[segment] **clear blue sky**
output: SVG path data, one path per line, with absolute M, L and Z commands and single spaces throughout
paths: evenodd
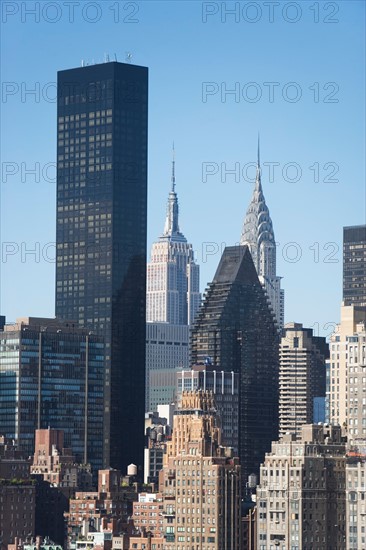
M 261 163 L 276 162 L 272 182 L 268 166 L 263 166 L 262 182 L 278 242 L 278 274 L 282 276 L 286 294 L 285 315 L 287 321 L 295 320 L 314 327 L 321 335 L 331 332 L 326 324 L 338 322 L 342 283 L 342 226 L 365 223 L 365 5 L 363 1 L 275 3 L 271 8 L 263 2 L 222 2 L 116 2 L 80 2 L 74 4 L 73 22 L 66 2 L 2 2 L 2 126 L 1 239 L 3 243 L 0 310 L 10 322 L 18 316 L 53 316 L 54 294 L 55 187 L 53 166 L 56 156 L 56 104 L 53 100 L 57 70 L 80 66 L 81 60 L 102 62 L 105 52 L 123 62 L 127 51 L 133 53 L 133 62 L 150 68 L 149 129 L 149 171 L 148 250 L 163 229 L 166 199 L 170 183 L 171 143 L 175 140 L 177 183 L 181 214 L 181 229 L 194 245 L 201 268 L 202 291 L 213 276 L 220 257 L 219 248 L 239 241 L 243 220 L 254 184 L 223 172 L 222 167 L 243 169 L 256 158 L 257 132 L 261 134 Z M 39 176 L 24 173 L 39 162 Z M 236 15 L 224 12 L 239 5 Z M 203 177 L 203 169 L 218 172 Z M 33 247 L 37 257 L 24 254 Z M 40 13 L 27 13 L 38 4 Z M 239 95 L 224 93 L 233 88 Z M 204 255 L 206 248 L 217 253 Z M 34 96 L 25 92 L 36 89 Z

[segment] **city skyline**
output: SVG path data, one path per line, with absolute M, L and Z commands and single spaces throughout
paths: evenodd
M 0 217 L 0 550 L 326 550 L 366 549 L 366 211 L 365 128 L 366 4 L 355 0 L 289 2 L 120 0 L 34 2 L 14 0 L 1 3 L 2 119 Z
M 364 6 L 359 3 L 340 4 L 335 24 L 324 22 L 326 13 L 320 13 L 319 23 L 314 22 L 315 14 L 306 6 L 298 23 L 290 24 L 279 11 L 272 25 L 264 10 L 260 21 L 252 24 L 242 19 L 238 23 L 230 16 L 222 24 L 220 14 L 203 18 L 202 5 L 185 5 L 178 2 L 170 5 L 139 3 L 138 23 L 123 25 L 124 37 L 123 46 L 116 46 L 119 26 L 113 20 L 113 13 L 107 5 L 100 21 L 93 25 L 75 13 L 74 26 L 64 17 L 54 25 L 42 19 L 37 26 L 29 17 L 23 25 L 20 16 L 7 17 L 4 34 L 4 76 L 6 85 L 3 98 L 4 123 L 9 127 L 7 142 L 3 143 L 2 222 L 2 241 L 11 245 L 3 251 L 2 264 L 1 310 L 10 322 L 23 315 L 53 316 L 53 301 L 55 221 L 52 205 L 56 198 L 52 164 L 55 160 L 53 83 L 58 69 L 78 66 L 83 58 L 91 62 L 104 60 L 100 45 L 92 42 L 97 29 L 104 50 L 117 51 L 118 60 L 125 59 L 124 49 L 128 47 L 133 53 L 132 63 L 150 66 L 152 111 L 150 122 L 148 249 L 160 232 L 169 174 L 171 140 L 175 139 L 177 160 L 180 167 L 180 195 L 182 227 L 195 245 L 196 258 L 201 267 L 201 291 L 212 278 L 224 245 L 239 243 L 242 222 L 254 185 L 254 167 L 248 166 L 249 180 L 236 181 L 236 175 L 224 174 L 223 169 L 232 170 L 238 162 L 241 173 L 248 163 L 254 163 L 256 134 L 260 129 L 262 145 L 262 184 L 276 232 L 278 267 L 286 294 L 286 321 L 300 321 L 320 335 L 329 335 L 339 318 L 342 272 L 342 227 L 364 223 L 363 125 L 363 84 L 361 67 L 364 61 L 362 18 Z M 283 87 L 294 81 L 302 91 L 301 101 L 293 103 L 283 97 Z M 248 82 L 256 83 L 251 92 L 259 87 L 263 97 L 259 102 L 250 102 L 243 91 Z M 283 167 L 294 162 L 300 166 L 302 174 L 299 182 L 291 182 L 294 172 L 283 175 Z M 152 42 L 157 27 L 162 34 L 164 43 L 174 37 L 171 50 Z M 240 88 L 240 100 L 228 93 L 221 101 L 222 82 L 226 90 L 235 89 L 237 81 Z M 42 53 L 36 63 L 29 43 L 31 38 Z M 246 53 L 259 31 L 262 37 L 251 56 Z M 23 173 L 40 162 L 40 178 Z M 273 103 L 268 100 L 269 82 L 277 82 Z M 187 45 L 184 39 L 188 24 L 192 25 L 192 44 Z M 11 50 L 10 36 L 24 46 L 17 52 Z M 220 48 L 213 39 L 218 31 L 225 42 L 226 48 Z M 67 29 L 68 42 L 62 50 L 56 46 Z M 30 129 L 36 123 L 40 137 L 34 138 Z M 339 172 L 332 178 L 332 162 L 338 164 Z M 26 280 L 39 290 L 30 294 Z M 278 58 L 285 60 L 286 69 L 273 61 Z M 347 201 L 348 193 L 358 197 L 358 201 Z M 81 29 L 86 43 L 80 46 L 79 38 Z M 279 162 L 273 169 L 272 179 L 269 162 Z M 332 92 L 335 103 L 324 100 Z M 10 298 L 13 283 L 19 290 Z M 189 70 L 189 80 L 183 76 L 183 70 Z M 337 84 L 338 92 L 328 85 L 332 82 Z M 346 62 L 351 56 L 354 61 L 352 67 Z M 309 47 L 302 49 L 301 37 Z M 35 89 L 33 96 L 24 90 Z

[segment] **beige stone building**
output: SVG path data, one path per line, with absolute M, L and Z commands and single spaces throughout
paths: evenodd
M 302 323 L 287 323 L 284 328 L 280 346 L 279 393 L 279 437 L 284 436 L 287 432 L 295 433 L 297 437 L 301 437 L 301 427 L 305 424 L 314 423 L 314 399 L 321 396 L 325 400 L 325 385 L 326 379 L 325 362 L 330 353 L 325 338 L 314 336 L 312 329 L 303 327 Z
M 340 425 L 347 430 L 348 439 L 350 443 L 366 439 L 366 311 L 363 307 L 351 305 L 347 306 L 342 305 L 341 310 L 341 321 L 330 338 L 330 371 L 329 394 L 329 419 L 331 423 Z
M 301 433 L 301 440 L 296 440 L 294 434 L 287 434 L 277 442 L 272 443 L 272 451 L 266 454 L 265 462 L 261 465 L 260 483 L 257 489 L 257 550 L 345 550 L 346 526 L 345 474 L 346 468 L 345 445 L 341 437 L 341 430 L 339 426 L 303 425 Z
M 349 452 L 347 457 L 346 472 L 346 497 L 347 537 L 347 550 L 358 550 L 366 548 L 366 455 L 366 448 L 365 446 L 356 452 Z
M 174 425 L 172 441 L 168 443 L 164 466 L 160 474 L 160 491 L 163 495 L 164 509 L 164 522 L 165 550 L 239 550 L 241 525 L 240 508 L 240 468 L 238 458 L 233 458 L 231 448 L 221 447 L 221 431 L 219 427 L 212 392 L 199 390 L 182 393 L 181 403 L 174 416 Z

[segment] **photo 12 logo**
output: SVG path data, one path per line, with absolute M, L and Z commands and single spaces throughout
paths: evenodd
M 15 21 L 23 23 L 45 23 L 54 24 L 60 22 L 67 22 L 71 24 L 82 22 L 94 24 L 104 20 L 113 23 L 139 23 L 138 14 L 141 6 L 136 2 L 125 2 L 117 0 L 113 2 L 108 2 L 62 1 L 39 2 L 25 1 L 3 1 L 1 4 L 1 15 L 3 24 Z
M 202 3 L 202 8 L 201 12 L 202 22 L 206 24 L 211 22 L 232 23 L 238 24 L 271 23 L 282 22 L 291 24 L 295 24 L 304 20 L 307 22 L 331 24 L 339 23 L 339 14 L 340 8 L 338 2 L 285 2 L 273 1 L 225 2 L 216 2 L 208 1 Z
M 281 254 L 283 260 L 288 263 L 297 264 L 302 260 L 311 261 L 316 264 L 320 263 L 331 264 L 338 264 L 340 261 L 339 257 L 340 247 L 338 243 L 334 242 L 328 242 L 324 243 L 314 242 L 309 245 L 301 244 L 295 241 L 290 241 L 283 244 L 276 242 L 277 254 Z M 221 257 L 226 246 L 229 246 L 224 242 L 218 242 L 208 241 L 202 243 L 200 253 L 194 255 L 203 263 L 210 262 L 209 257 Z M 233 245 L 240 251 L 244 249 L 240 243 Z
M 320 162 L 316 161 L 310 165 L 305 167 L 295 161 L 283 163 L 272 161 L 261 162 L 261 173 L 266 182 L 271 183 L 282 181 L 293 184 L 303 180 L 307 182 L 322 183 L 339 183 L 338 177 L 334 177 L 339 173 L 340 167 L 335 161 Z M 239 183 L 244 182 L 252 184 L 256 181 L 257 162 L 252 162 L 242 163 L 238 161 L 229 163 L 224 161 L 220 162 L 207 161 L 202 163 L 202 183 L 215 183 L 219 181 L 222 183 Z
M 244 102 L 249 103 L 268 102 L 266 103 L 284 102 L 293 104 L 302 101 L 309 100 L 315 103 L 339 103 L 339 99 L 338 94 L 340 89 L 338 83 L 333 81 L 322 83 L 318 82 L 314 82 L 307 84 L 291 81 L 283 83 L 275 81 L 257 82 L 253 81 L 245 82 L 202 82 L 201 95 L 203 104 L 213 100 L 223 103 L 240 103 Z
M 37 161 L 31 164 L 24 161 L 20 162 L 8 161 L 4 161 L 1 165 L 1 183 L 5 184 L 14 183 L 49 183 L 56 184 L 56 163 L 52 162 L 42 163 Z

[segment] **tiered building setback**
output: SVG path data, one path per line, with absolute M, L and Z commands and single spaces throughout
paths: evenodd
M 241 503 L 240 492 L 241 483 L 239 460 L 232 456 L 232 449 L 220 446 L 221 432 L 217 422 L 215 403 L 211 392 L 210 391 L 183 392 L 180 407 L 176 410 L 174 418 L 174 428 L 172 441 L 168 443 L 164 466 L 160 474 L 160 490 L 163 494 L 165 550 L 185 550 L 189 548 L 211 550 L 240 550 L 240 527 L 241 523 L 240 510 Z

